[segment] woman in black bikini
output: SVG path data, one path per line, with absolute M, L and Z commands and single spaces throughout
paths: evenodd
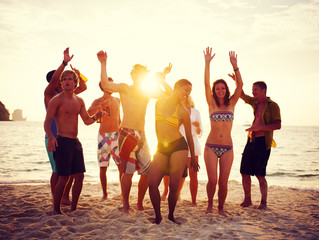
M 193 137 L 192 139 L 190 116 L 186 109 L 181 102 L 190 94 L 192 87 L 191 83 L 185 79 L 181 79 L 175 83 L 173 94 L 169 98 L 160 99 L 156 102 L 155 109 L 156 131 L 158 142 L 157 152 L 155 154 L 151 163 L 149 174 L 149 192 L 155 213 L 156 217 L 154 223 L 159 224 L 162 219 L 160 207 L 161 200 L 158 187 L 162 179 L 165 175 L 169 175 L 170 179 L 168 203 L 169 207 L 169 212 L 168 219 L 178 224 L 173 215 L 177 201 L 178 195 L 178 187 L 186 164 L 189 147 L 191 154 L 191 165 L 194 171 L 198 171 L 199 166 L 195 159 L 194 150 Z M 187 142 L 180 132 L 179 128 L 181 124 L 184 124 L 186 134 Z
M 223 208 L 227 193 L 227 188 L 228 180 L 233 160 L 233 145 L 231 135 L 231 131 L 233 122 L 235 106 L 241 94 L 243 84 L 237 63 L 237 56 L 234 51 L 229 52 L 230 61 L 234 70 L 235 74 L 229 75 L 235 79 L 237 85 L 234 94 L 231 96 L 226 82 L 222 79 L 215 81 L 211 90 L 210 81 L 210 61 L 214 58 L 215 54 L 212 55 L 212 49 L 208 47 L 204 50 L 205 64 L 205 75 L 204 79 L 206 99 L 209 109 L 211 129 L 206 142 L 204 153 L 204 157 L 208 178 L 207 188 L 208 204 L 206 211 L 206 213 L 212 213 L 213 207 L 213 198 L 215 193 L 217 182 L 219 187 L 218 192 L 218 212 L 223 215 L 225 215 Z M 218 168 L 218 162 L 219 164 L 219 174 L 217 174 Z

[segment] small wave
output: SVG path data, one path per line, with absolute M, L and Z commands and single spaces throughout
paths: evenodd
M 273 185 L 268 188 L 281 189 L 285 190 L 289 189 L 287 190 L 303 191 L 318 192 L 319 192 L 319 188 L 310 188 L 304 187 L 306 188 L 296 187 L 292 187 L 284 186 L 286 187 L 281 186 Z
M 268 178 L 269 177 L 273 177 L 284 176 L 287 177 L 285 176 L 290 176 L 294 175 L 290 173 L 289 175 L 289 173 L 281 172 L 277 172 L 273 173 L 267 173 Z
M 318 178 L 319 176 L 318 174 L 303 174 L 305 175 L 300 175 L 297 177 L 304 178 Z
M 21 185 L 25 184 L 29 185 L 30 184 L 49 184 L 49 181 L 47 180 L 13 180 L 9 181 L 0 181 L 0 185 L 14 185 L 23 184 Z

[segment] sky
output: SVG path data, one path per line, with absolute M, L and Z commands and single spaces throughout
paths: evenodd
M 210 45 L 216 55 L 211 64 L 211 81 L 221 78 L 225 79 L 232 93 L 236 85 L 226 74 L 233 72 L 227 51 L 234 50 L 238 55 L 238 63 L 244 83 L 244 92 L 251 94 L 252 83 L 256 81 L 265 81 L 268 86 L 267 95 L 280 105 L 282 125 L 319 126 L 319 112 L 316 106 L 319 102 L 319 0 L 174 0 L 116 0 L 69 1 L 55 0 L 0 0 L 0 100 L 11 113 L 16 109 L 23 109 L 23 115 L 29 121 L 43 121 L 45 117 L 44 98 L 44 90 L 47 85 L 45 76 L 47 72 L 57 68 L 62 62 L 64 48 L 69 47 L 74 57 L 70 63 L 88 78 L 88 89 L 80 95 L 84 100 L 88 109 L 92 101 L 102 95 L 98 85 L 100 77 L 100 65 L 95 54 L 101 50 L 108 51 L 108 73 L 115 81 L 131 84 L 130 73 L 132 66 L 137 63 L 145 65 L 154 72 L 160 71 L 171 62 L 173 66 L 171 73 L 167 77 L 167 82 L 172 86 L 179 79 L 186 78 L 194 84 L 192 94 L 196 108 L 200 110 L 203 123 L 209 123 L 208 111 L 204 90 L 204 61 L 203 50 Z M 235 112 L 235 124 L 244 124 L 251 123 L 253 116 L 251 107 L 239 100 Z M 147 118 L 153 114 L 154 100 L 149 105 Z

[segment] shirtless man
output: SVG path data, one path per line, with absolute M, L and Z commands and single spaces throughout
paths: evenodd
M 165 81 L 165 77 L 170 71 L 172 66 L 170 65 L 164 69 L 163 73 L 158 74 L 160 79 L 160 83 L 165 89 L 165 93 L 160 89 L 155 93 L 150 94 L 146 93 L 141 90 L 143 80 L 148 72 L 147 68 L 139 64 L 134 65 L 131 73 L 131 77 L 133 81 L 133 85 L 128 85 L 124 83 L 113 83 L 108 81 L 106 67 L 107 55 L 105 51 L 99 51 L 97 56 L 101 64 L 101 82 L 103 89 L 113 92 L 119 92 L 123 110 L 123 117 L 119 133 L 119 142 L 121 163 L 121 167 L 124 174 L 121 179 L 121 186 L 123 198 L 123 210 L 125 213 L 129 213 L 130 204 L 129 203 L 129 198 L 133 175 L 136 169 L 141 176 L 138 185 L 138 195 L 137 210 L 143 210 L 143 201 L 148 185 L 148 174 L 151 158 L 150 152 L 147 143 L 144 130 L 146 109 L 148 103 L 151 98 L 156 98 L 163 97 L 167 92 L 167 95 L 172 94 L 172 89 Z
M 72 190 L 72 196 L 71 211 L 76 210 L 78 201 L 82 188 L 85 169 L 82 146 L 77 138 L 78 130 L 78 116 L 79 114 L 86 125 L 92 124 L 101 114 L 101 112 L 91 118 L 87 113 L 83 99 L 74 94 L 74 90 L 78 82 L 78 77 L 74 71 L 66 70 L 61 74 L 61 79 L 63 91 L 52 98 L 48 105 L 46 117 L 44 124 L 44 128 L 48 139 L 48 151 L 53 152 L 58 180 L 54 190 L 53 200 L 54 214 L 62 214 L 60 207 L 62 195 L 69 178 L 72 174 L 74 177 L 74 182 Z M 57 137 L 54 136 L 51 129 L 51 122 L 54 117 L 57 125 Z M 63 60 L 63 64 L 66 66 L 71 58 Z
M 267 197 L 268 185 L 265 176 L 267 163 L 270 155 L 271 147 L 275 147 L 275 143 L 273 139 L 273 131 L 281 128 L 281 122 L 280 109 L 278 105 L 268 97 L 266 95 L 267 85 L 263 82 L 256 82 L 253 84 L 252 91 L 253 97 L 247 96 L 242 90 L 241 97 L 246 103 L 251 105 L 254 111 L 254 120 L 252 126 L 245 130 L 249 132 L 248 136 L 248 140 L 242 156 L 240 171 L 242 175 L 242 181 L 245 197 L 240 206 L 247 207 L 252 205 L 251 196 L 251 175 L 255 175 L 259 181 L 261 196 L 261 202 L 258 209 L 263 209 L 267 208 Z
M 65 67 L 64 63 L 68 63 L 74 57 L 69 55 L 69 48 L 64 49 L 64 59 L 63 61 L 57 70 L 53 70 L 47 73 L 46 77 L 48 84 L 44 92 L 44 101 L 46 109 L 47 109 L 50 100 L 56 95 L 62 91 L 61 84 L 59 78 Z M 45 134 L 45 143 L 48 156 L 51 164 L 52 172 L 50 180 L 51 189 L 52 197 L 54 190 L 55 186 L 58 180 L 58 176 L 56 172 L 54 160 L 52 153 L 48 151 L 47 145 L 48 139 Z M 71 186 L 73 181 L 73 177 L 71 176 L 65 188 L 61 202 L 63 204 L 71 205 L 71 202 L 69 199 L 69 194 Z M 71 68 L 76 72 L 79 77 L 79 84 L 74 91 L 75 94 L 78 94 L 86 90 L 87 88 L 85 81 L 80 77 L 80 72 L 71 66 Z M 55 120 L 53 118 L 51 124 L 51 130 L 56 138 L 57 133 L 57 129 Z
M 100 170 L 100 180 L 102 188 L 103 194 L 101 201 L 106 200 L 107 198 L 107 178 L 106 174 L 107 168 L 109 165 L 111 155 L 119 168 L 119 174 L 120 180 L 122 175 L 121 168 L 119 167 L 120 159 L 119 161 L 118 138 L 118 132 L 121 120 L 120 117 L 120 99 L 112 96 L 112 92 L 104 91 L 102 87 L 100 81 L 99 85 L 100 89 L 104 92 L 103 96 L 95 100 L 94 100 L 92 104 L 88 110 L 90 116 L 95 114 L 99 111 L 102 111 L 103 114 L 100 123 L 99 131 L 98 136 L 98 148 L 97 152 L 98 162 Z M 109 82 L 113 82 L 113 78 L 109 78 Z

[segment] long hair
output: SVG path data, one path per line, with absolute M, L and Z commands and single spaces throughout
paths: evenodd
M 185 85 L 189 85 L 192 86 L 192 84 L 189 80 L 185 79 L 181 79 L 177 81 L 174 85 L 174 90 L 179 87 L 181 87 Z
M 216 80 L 213 84 L 212 90 L 212 94 L 214 98 L 217 105 L 218 106 L 220 106 L 220 103 L 217 96 L 216 95 L 215 91 L 216 85 L 220 83 L 224 84 L 226 89 L 226 93 L 224 99 L 224 103 L 226 106 L 229 105 L 230 96 L 230 92 L 227 84 L 224 79 L 220 79 Z

